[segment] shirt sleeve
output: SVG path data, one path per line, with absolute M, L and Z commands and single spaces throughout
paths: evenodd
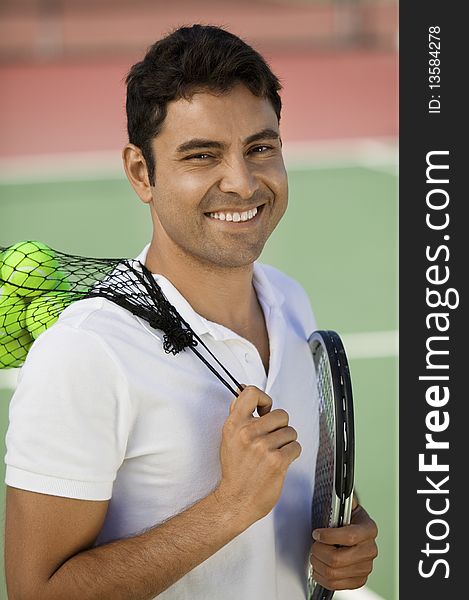
M 127 383 L 122 370 L 112 353 L 96 333 L 57 323 L 35 341 L 21 370 L 18 385 L 10 404 L 9 425 L 6 437 L 6 485 L 35 492 L 86 500 L 106 500 L 111 497 L 113 482 L 124 459 L 130 420 L 130 408 Z

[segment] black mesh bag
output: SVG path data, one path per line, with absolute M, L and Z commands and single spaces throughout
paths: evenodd
M 127 258 L 96 258 L 71 255 L 53 249 L 41 242 L 28 240 L 19 242 L 9 247 L 0 247 L 0 368 L 12 368 L 22 366 L 29 350 L 35 339 L 56 322 L 63 311 L 73 302 L 95 297 L 105 298 L 143 319 L 152 327 L 163 332 L 163 347 L 166 353 L 177 354 L 189 347 L 223 383 L 237 396 L 236 390 L 231 387 L 211 364 L 201 355 L 196 346 L 202 345 L 239 389 L 239 384 L 219 362 L 166 298 L 153 276 L 143 264 L 136 260 Z

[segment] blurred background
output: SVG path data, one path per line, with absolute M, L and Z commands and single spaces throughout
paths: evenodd
M 124 79 L 131 65 L 141 59 L 147 47 L 177 26 L 198 22 L 224 26 L 261 51 L 284 86 L 281 129 L 290 184 L 290 203 L 287 214 L 269 241 L 261 258 L 299 280 L 308 292 L 320 328 L 333 328 L 343 336 L 350 358 L 355 400 L 357 445 L 356 484 L 362 503 L 378 524 L 380 553 L 366 588 L 337 594 L 337 599 L 373 600 L 397 598 L 397 293 L 397 138 L 398 6 L 395 0 L 102 0 L 0 0 L 0 247 L 26 239 L 38 239 L 61 251 L 90 256 L 135 257 L 150 239 L 151 223 L 147 208 L 138 200 L 123 173 L 119 152 L 126 141 L 125 96 Z M 0 371 L 0 441 L 4 437 L 8 421 L 8 404 L 16 383 L 17 369 Z M 0 574 L 0 599 L 6 598 L 2 571 Z M 3 514 L 4 485 L 0 483 L 0 500 Z

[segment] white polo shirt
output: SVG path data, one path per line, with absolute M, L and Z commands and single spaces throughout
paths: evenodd
M 41 493 L 88 500 L 110 500 L 109 509 L 97 544 L 136 534 L 170 518 L 213 491 L 220 479 L 219 450 L 223 423 L 227 418 L 233 395 L 188 348 L 175 356 L 164 352 L 161 333 L 114 303 L 101 298 L 78 301 L 64 311 L 56 324 L 35 340 L 20 374 L 18 387 L 11 401 L 6 458 L 6 483 L 10 486 Z M 311 505 L 318 438 L 317 405 L 313 364 L 306 340 L 316 327 L 307 295 L 298 283 L 272 267 L 255 263 L 253 282 L 265 316 L 270 344 L 270 363 L 267 377 L 256 346 L 232 331 L 197 314 L 168 279 L 154 275 L 167 299 L 239 382 L 255 385 L 273 397 L 273 407 L 286 409 L 302 447 L 302 455 L 289 468 L 281 497 L 275 509 L 157 597 L 163 600 L 304 600 L 306 596 L 306 574 L 311 541 Z M 144 263 L 148 245 L 137 259 Z

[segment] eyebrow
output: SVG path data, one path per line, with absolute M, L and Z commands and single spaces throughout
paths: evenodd
M 205 148 L 225 149 L 226 145 L 225 143 L 208 139 L 198 138 L 194 138 L 179 145 L 176 150 L 177 153 L 183 153 L 194 150 Z M 244 144 L 247 145 L 253 142 L 257 141 L 271 139 L 269 140 L 279 139 L 279 133 L 272 129 L 266 128 L 248 137 L 244 140 Z

